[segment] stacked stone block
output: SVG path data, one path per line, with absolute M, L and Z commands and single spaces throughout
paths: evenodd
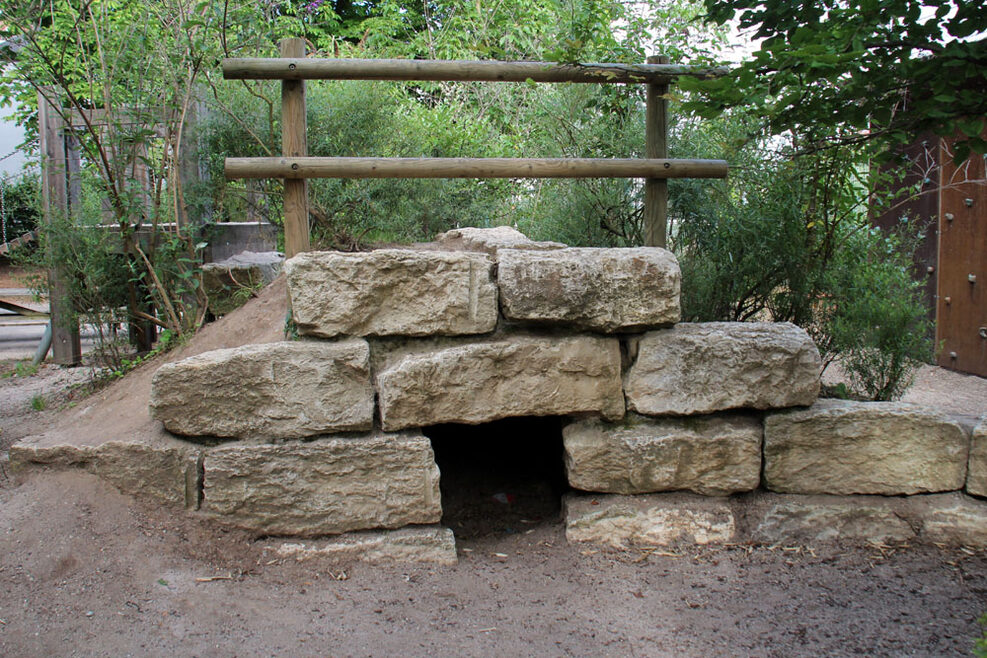
M 182 482 L 181 499 L 201 513 L 262 535 L 321 537 L 350 533 L 320 548 L 298 549 L 301 554 L 407 554 L 419 545 L 430 560 L 454 561 L 448 531 L 435 527 L 441 516 L 438 469 L 423 427 L 443 423 L 480 424 L 507 417 L 564 416 L 565 467 L 573 490 L 565 503 L 568 538 L 619 546 L 748 541 L 902 540 L 922 537 L 955 543 L 987 544 L 987 505 L 963 493 L 987 496 L 987 432 L 909 405 L 818 401 L 820 359 L 805 331 L 786 323 L 679 323 L 679 268 L 672 254 L 661 249 L 578 249 L 531 241 L 510 228 L 453 230 L 422 249 L 386 249 L 360 254 L 306 253 L 285 263 L 291 307 L 301 340 L 212 352 L 162 367 L 154 378 L 151 412 L 171 432 L 191 441 L 170 459 L 168 481 Z M 392 552 L 383 548 L 382 529 L 401 541 Z M 24 450 L 10 459 L 42 460 Z

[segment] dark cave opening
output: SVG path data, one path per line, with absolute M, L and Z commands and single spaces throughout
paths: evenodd
M 562 436 L 563 419 L 559 417 L 525 417 L 500 420 L 479 425 L 445 424 L 425 428 L 423 433 L 430 438 L 441 475 L 440 483 L 443 509 L 442 523 L 454 531 L 458 540 L 520 533 L 542 524 L 554 524 L 560 521 L 562 495 L 568 488 L 564 470 Z

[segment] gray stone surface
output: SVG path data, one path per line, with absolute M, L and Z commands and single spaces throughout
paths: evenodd
M 507 320 L 546 324 L 558 324 L 573 328 L 610 333 L 635 331 L 674 324 L 680 320 L 679 297 L 681 275 L 675 256 L 664 249 L 643 247 L 630 249 L 572 248 L 556 251 L 505 250 L 499 253 L 498 279 L 502 312 Z
M 631 348 L 636 348 L 636 359 L 624 378 L 628 410 L 650 415 L 679 415 L 700 414 L 736 408 L 766 409 L 810 404 L 816 399 L 819 389 L 820 359 L 815 345 L 803 330 L 789 323 L 683 323 L 671 328 L 647 333 Z
M 676 490 L 688 490 L 707 495 L 724 495 L 753 490 L 760 484 L 762 425 L 759 417 L 737 414 L 681 418 L 654 419 L 628 414 L 621 423 L 609 423 L 596 419 L 578 420 L 563 428 L 566 468 L 570 486 L 580 490 L 626 494 L 634 494 Z
M 857 542 L 901 542 L 913 539 L 921 523 L 909 511 L 905 499 L 876 496 L 808 496 L 773 494 L 758 494 L 750 540 L 761 543 L 790 545 L 813 544 L 832 541 Z
M 987 416 L 985 416 L 974 429 L 972 435 L 966 489 L 968 493 L 987 498 Z
M 922 520 L 922 537 L 927 541 L 955 546 L 968 546 L 980 549 L 987 548 L 987 502 L 968 497 L 958 493 L 916 497 L 909 500 L 920 506 L 918 512 Z
M 620 354 L 618 340 L 590 336 L 540 337 L 512 335 L 481 342 L 436 347 L 395 355 L 376 371 L 377 389 L 383 429 L 392 430 L 443 423 L 477 424 L 508 417 L 560 415 L 583 412 L 599 412 L 612 420 L 622 417 L 624 409 L 620 378 Z
M 204 264 L 202 268 L 202 285 L 208 301 L 209 310 L 216 316 L 223 316 L 247 302 L 257 290 L 274 280 L 281 270 L 284 258 L 279 252 L 259 252 L 244 251 L 223 261 Z
M 144 443 L 136 441 L 109 441 L 95 445 L 37 445 L 28 438 L 10 447 L 9 456 L 12 472 L 25 472 L 35 468 L 80 468 L 105 480 L 124 493 L 168 505 L 197 509 L 199 502 L 199 450 L 192 446 L 179 446 L 177 441 L 165 443 Z
M 313 560 L 324 560 L 333 562 L 358 561 L 375 564 L 386 563 L 428 563 L 449 566 L 457 564 L 458 560 L 453 532 L 447 528 L 436 526 L 411 526 L 394 530 L 352 532 L 325 540 L 301 543 L 284 543 L 274 549 L 278 556 L 302 562 Z
M 654 494 L 634 496 L 610 495 L 590 496 L 570 494 L 566 496 L 564 506 L 567 540 L 571 542 L 590 542 L 620 549 L 689 544 L 727 543 L 735 540 L 737 530 L 735 517 L 730 505 L 724 499 L 685 494 Z
M 497 255 L 500 250 L 520 249 L 525 250 L 556 250 L 565 248 L 564 244 L 553 242 L 541 242 L 533 241 L 517 230 L 508 226 L 502 226 L 491 228 L 477 228 L 469 227 L 451 230 L 437 235 L 435 240 L 443 249 L 456 250 L 474 251 Z
M 368 437 L 323 439 L 274 445 L 233 444 L 208 450 L 203 457 L 203 512 L 223 522 L 263 535 L 319 536 L 366 529 L 397 528 L 405 525 L 437 523 L 441 516 L 439 473 L 429 439 L 417 434 L 383 434 Z
M 481 334 L 494 331 L 498 315 L 497 288 L 493 280 L 493 261 L 487 256 L 479 253 L 386 249 L 363 253 L 310 252 L 297 255 L 285 264 L 293 317 L 300 334 L 332 338 L 340 335 L 373 336 L 403 335 L 409 336 Z
M 152 417 L 161 420 L 169 431 L 182 435 L 268 440 L 304 437 L 333 432 L 370 430 L 373 423 L 374 395 L 370 380 L 369 347 L 365 341 L 356 339 L 336 343 L 309 341 L 281 342 L 212 351 L 161 367 L 153 376 L 150 409 Z
M 968 454 L 968 436 L 960 424 L 927 408 L 903 403 L 821 400 L 808 409 L 766 414 L 765 422 L 765 486 L 774 491 L 794 493 L 873 494 L 893 495 L 960 490 L 965 483 Z

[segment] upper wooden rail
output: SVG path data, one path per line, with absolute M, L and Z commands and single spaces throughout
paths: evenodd
M 681 76 L 706 78 L 722 76 L 728 71 L 724 68 L 663 64 L 624 64 L 608 63 L 560 64 L 545 62 L 462 61 L 448 60 L 364 59 L 315 59 L 286 57 L 277 59 L 259 58 L 230 58 L 222 60 L 223 74 L 226 79 L 304 80 L 309 79 L 430 81 L 481 81 L 570 83 L 635 83 L 668 84 Z
M 526 158 L 437 158 L 281 157 L 253 157 L 249 158 L 227 158 L 225 162 L 225 176 L 230 179 L 259 178 L 283 178 L 287 180 L 315 178 L 608 178 L 722 178 L 727 175 L 728 165 L 724 160 L 553 158 L 538 159 Z

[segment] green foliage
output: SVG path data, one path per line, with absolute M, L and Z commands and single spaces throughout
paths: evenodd
M 981 637 L 974 639 L 973 655 L 977 658 L 987 658 L 987 614 L 983 614 L 977 621 L 981 628 Z
M 46 398 L 42 395 L 39 394 L 32 397 L 30 403 L 33 410 L 37 411 L 41 411 L 45 410 L 47 406 L 47 402 Z
M 743 107 L 764 118 L 775 135 L 789 130 L 808 138 L 806 149 L 828 144 L 852 144 L 875 139 L 886 145 L 909 141 L 927 129 L 942 135 L 962 134 L 966 139 L 957 145 L 956 160 L 963 161 L 971 150 L 984 154 L 987 147 L 983 132 L 987 129 L 987 39 L 987 9 L 982 3 L 936 0 L 922 3 L 900 0 L 757 2 L 750 0 L 705 0 L 710 20 L 722 25 L 733 19 L 741 30 L 760 42 L 757 50 L 727 77 L 709 81 L 683 81 L 683 88 L 701 93 L 691 107 L 706 117 L 732 107 Z
M 18 361 L 11 369 L 0 374 L 0 378 L 23 377 L 28 377 L 37 373 L 40 366 L 34 365 L 26 361 Z
M 0 183 L 3 188 L 3 194 L 4 216 L 6 224 L 6 233 L 8 240 L 12 239 L 37 228 L 40 215 L 40 178 L 35 174 L 28 173 L 10 180 L 5 174 Z

